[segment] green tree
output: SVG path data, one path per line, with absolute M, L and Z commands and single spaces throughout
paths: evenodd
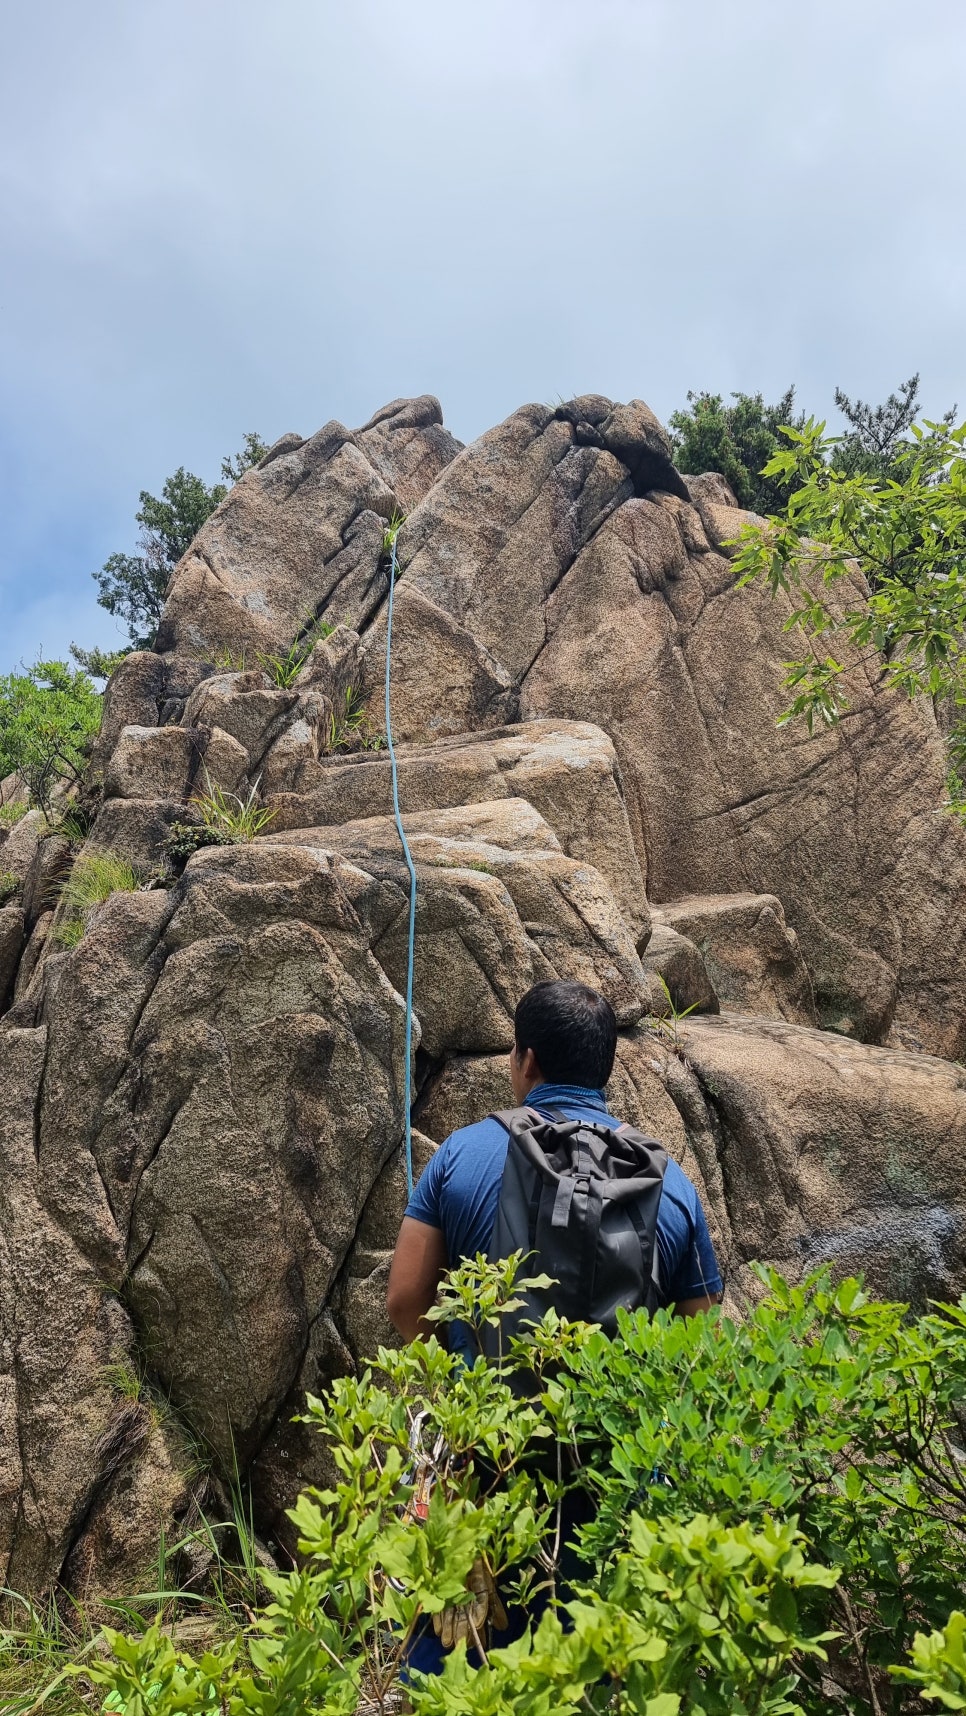
M 913 696 L 922 692 L 966 706 L 966 423 L 955 428 L 946 422 L 910 426 L 908 441 L 889 450 L 891 476 L 878 470 L 839 468 L 840 437 L 827 437 L 824 424 L 809 420 L 802 429 L 785 429 L 785 445 L 766 466 L 767 477 L 783 485 L 789 497 L 783 513 L 765 524 L 744 527 L 734 563 L 743 580 L 764 579 L 774 594 L 791 595 L 795 605 L 787 628 L 796 629 L 808 648 L 804 658 L 786 665 L 794 698 L 783 719 L 803 716 L 809 725 L 834 723 L 848 703 L 845 656 L 879 662 L 883 679 Z M 855 567 L 864 575 L 868 594 L 855 585 Z
M 918 371 L 890 394 L 884 404 L 873 407 L 858 399 L 853 401 L 842 389 L 835 388 L 835 404 L 850 426 L 848 432 L 840 437 L 831 454 L 834 465 L 847 474 L 889 477 L 902 475 L 902 460 L 914 440 L 913 427 L 920 412 L 920 377 Z M 956 409 L 955 405 L 943 416 L 942 423 L 947 429 L 955 423 Z
M 221 473 L 225 482 L 231 484 L 236 483 L 250 469 L 259 464 L 269 449 L 256 432 L 248 432 L 244 435 L 242 449 L 236 454 L 225 457 L 221 462 Z
M 681 471 L 692 475 L 716 470 L 727 479 L 740 506 L 768 515 L 775 510 L 783 497 L 783 490 L 761 472 L 778 449 L 780 429 L 787 423 L 803 424 L 804 416 L 794 417 L 794 387 L 790 387 L 775 405 L 766 405 L 762 394 L 732 393 L 733 405 L 725 405 L 723 396 L 706 392 L 688 392 L 688 409 L 673 412 L 669 419 L 675 463 Z
M 132 648 L 151 648 L 160 620 L 166 587 L 176 563 L 187 550 L 201 526 L 229 492 L 225 484 L 236 481 L 265 455 L 267 448 L 256 433 L 249 432 L 239 453 L 223 459 L 221 469 L 226 482 L 209 485 L 182 466 L 163 483 L 160 498 L 142 490 L 136 520 L 140 527 L 139 554 L 113 553 L 100 571 L 93 574 L 99 588 L 98 603 L 126 625 Z M 83 660 L 83 651 L 77 651 L 74 659 Z
M 60 661 L 39 661 L 26 671 L 0 676 L 0 778 L 18 773 L 33 802 L 50 815 L 54 790 L 59 783 L 80 781 L 91 744 L 100 726 L 101 698 L 88 675 Z
M 69 647 L 69 652 L 73 661 L 93 679 L 107 680 L 128 652 L 127 650 L 108 651 L 96 646 L 89 651 L 73 643 Z

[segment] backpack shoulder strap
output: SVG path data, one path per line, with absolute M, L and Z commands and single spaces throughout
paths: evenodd
M 543 1117 L 533 1108 L 525 1106 L 494 1112 L 488 1117 L 495 1119 L 512 1137 L 536 1125 L 544 1125 Z

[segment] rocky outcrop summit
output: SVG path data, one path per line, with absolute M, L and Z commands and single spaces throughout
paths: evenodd
M 33 811 L 4 833 L 0 866 L 12 879 L 0 931 L 0 1584 L 25 1592 L 131 1590 L 153 1559 L 159 1530 L 186 1536 L 206 1495 L 237 1468 L 251 1485 L 261 1533 L 285 1543 L 285 1507 L 319 1469 L 320 1447 L 293 1419 L 304 1396 L 390 1338 L 382 1307 L 388 1260 L 403 1204 L 403 1041 L 408 879 L 394 825 L 382 724 L 390 534 L 398 522 L 392 705 L 402 803 L 418 875 L 414 1126 L 420 1162 L 451 1129 L 508 1100 L 505 1061 L 518 996 L 543 976 L 580 977 L 610 996 L 622 1030 L 611 1105 L 664 1139 L 704 1192 L 733 1296 L 754 1290 L 754 1259 L 796 1274 L 822 1259 L 865 1272 L 877 1290 L 919 1301 L 966 1287 L 966 1206 L 959 1163 L 966 1140 L 966 834 L 942 809 L 944 758 L 935 721 L 855 664 L 850 715 L 817 736 L 779 727 L 787 610 L 761 590 L 737 587 L 726 549 L 744 519 L 720 477 L 682 478 L 648 407 L 587 396 L 555 409 L 529 405 L 465 449 L 445 431 L 435 399 L 395 402 L 356 433 L 332 423 L 308 440 L 286 435 L 231 491 L 173 574 L 155 652 L 128 656 L 111 681 L 85 798 L 92 822 L 81 857 Z M 145 886 L 110 894 L 72 949 L 58 941 L 58 885 L 72 862 L 96 852 L 126 859 Z M 198 796 L 214 791 L 256 798 L 271 817 L 252 841 L 171 848 L 172 829 L 202 822 Z

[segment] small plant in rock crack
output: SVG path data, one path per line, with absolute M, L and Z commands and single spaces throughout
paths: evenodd
M 666 1011 L 661 1015 L 648 1015 L 644 1022 L 648 1030 L 661 1039 L 676 1056 L 686 1062 L 684 1047 L 679 1035 L 678 1028 L 681 1022 L 697 1009 L 699 1002 L 692 1003 L 689 1007 L 682 1009 L 677 1008 L 665 979 L 658 973 L 654 973 L 666 999 Z
M 306 622 L 288 650 L 285 654 L 257 653 L 256 658 L 258 665 L 279 688 L 287 689 L 293 684 L 317 642 L 326 640 L 337 629 L 333 622 L 310 617 Z
M 381 562 L 387 566 L 391 563 L 392 552 L 398 538 L 399 532 L 406 519 L 406 515 L 395 507 L 384 529 L 381 548 Z M 399 574 L 398 561 L 397 563 L 397 578 Z
M 323 733 L 322 754 L 333 754 L 340 751 L 359 750 L 380 750 L 384 743 L 384 736 L 372 729 L 361 691 L 349 684 L 345 690 L 341 700 L 336 702 Z
M 127 861 L 110 851 L 82 853 L 60 888 L 60 905 L 53 933 L 55 939 L 62 947 L 71 948 L 80 943 L 97 910 L 116 892 L 136 892 L 141 887 L 141 878 Z
M 4 870 L 0 872 L 0 907 L 6 904 L 17 892 L 20 886 L 20 879 L 10 871 Z
M 246 797 L 228 792 L 212 781 L 206 772 L 206 791 L 195 796 L 191 802 L 201 820 L 192 823 L 176 822 L 172 825 L 165 847 L 167 857 L 179 871 L 195 852 L 205 847 L 235 845 L 249 842 L 265 831 L 277 813 L 261 805 L 258 798 L 259 776 Z
M 237 844 L 236 836 L 207 826 L 202 822 L 191 824 L 176 821 L 171 827 L 165 846 L 167 856 L 175 866 L 182 867 L 193 854 L 204 847 Z
M 206 777 L 208 791 L 194 799 L 207 829 L 231 836 L 237 842 L 248 842 L 264 831 L 275 817 L 276 812 L 260 805 L 258 795 L 259 780 L 254 783 L 246 797 L 225 791 Z
M 31 807 L 25 798 L 0 805 L 0 828 L 10 828 L 16 825 L 28 812 Z
M 226 791 L 211 779 L 206 771 L 206 792 L 196 795 L 191 802 L 200 814 L 201 825 L 175 824 L 172 829 L 173 842 L 194 851 L 203 845 L 247 843 L 263 832 L 274 819 L 276 812 L 261 805 L 258 794 L 260 777 L 254 783 L 245 797 Z M 173 855 L 172 842 L 169 838 L 168 849 Z
M 80 806 L 72 804 L 58 815 L 47 819 L 47 833 L 59 836 L 67 840 L 71 846 L 79 847 L 85 843 L 92 826 L 93 818 L 91 814 Z
M 206 658 L 206 665 L 211 665 L 217 674 L 242 673 L 247 670 L 246 651 L 234 651 L 228 646 L 223 646 L 210 658 Z

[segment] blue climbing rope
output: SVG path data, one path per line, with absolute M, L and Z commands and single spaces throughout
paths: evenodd
M 385 729 L 390 761 L 394 817 L 410 877 L 406 996 L 404 1093 L 406 1171 L 408 1196 L 412 1197 L 414 1185 L 411 1122 L 411 1061 L 415 924 L 417 881 L 413 860 L 403 825 L 399 805 L 397 765 L 392 735 L 390 701 L 393 604 L 397 567 L 396 537 L 392 539 L 387 626 L 385 685 Z

